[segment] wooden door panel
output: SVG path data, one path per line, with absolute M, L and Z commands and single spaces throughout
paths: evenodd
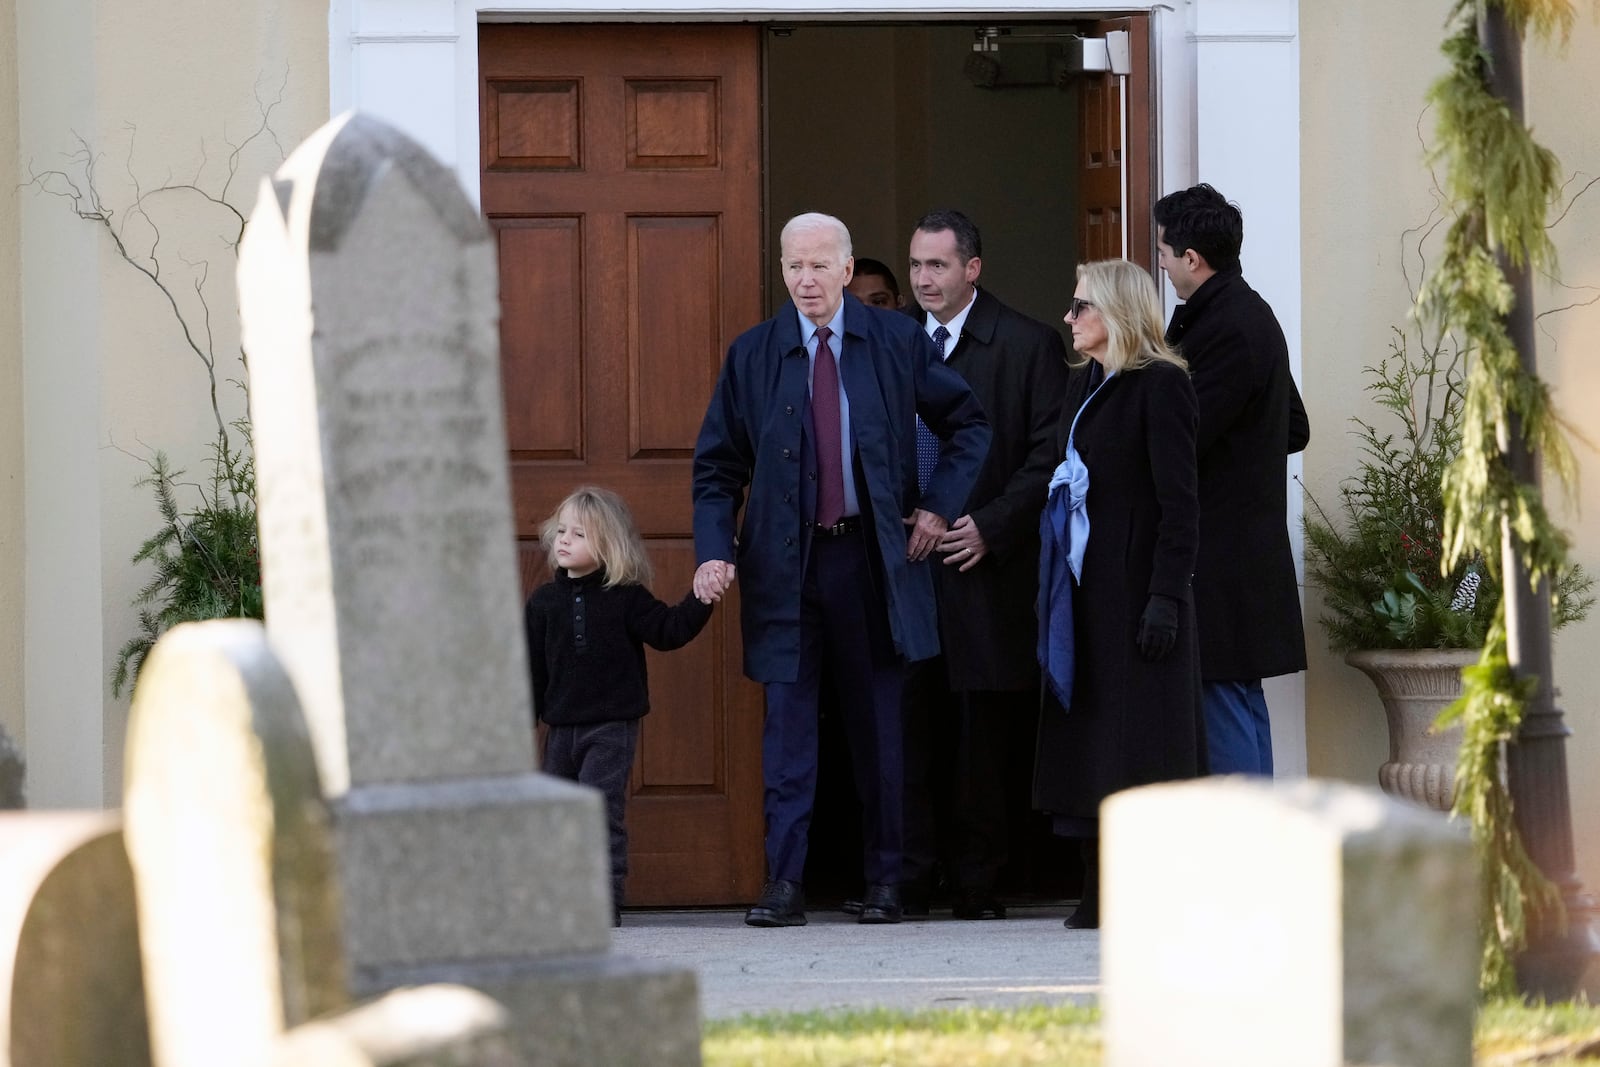
M 626 164 L 630 169 L 718 167 L 720 160 L 717 135 L 721 110 L 718 80 L 685 78 L 669 80 L 625 80 Z
M 513 460 L 578 459 L 582 454 L 581 414 L 582 326 L 582 221 L 574 217 L 503 217 L 491 220 L 498 244 L 500 277 L 519 279 L 516 285 L 501 288 L 502 359 L 508 444 Z
M 484 156 L 489 170 L 572 168 L 582 165 L 579 152 L 580 139 L 581 83 L 575 79 L 489 80 L 484 90 L 484 127 L 490 147 Z
M 500 243 L 502 338 L 513 499 L 523 580 L 528 589 L 548 578 L 537 535 L 541 520 L 578 483 L 604 484 L 628 500 L 658 573 L 652 589 L 664 600 L 687 593 L 694 566 L 690 484 L 694 440 L 723 354 L 737 332 L 760 320 L 759 33 L 752 26 L 498 25 L 480 26 L 482 204 Z M 749 900 L 761 884 L 760 690 L 742 678 L 736 598 L 720 604 L 706 632 L 685 650 L 648 654 L 653 710 L 644 723 L 629 807 L 631 904 L 714 904 Z
M 722 351 L 718 313 L 722 302 L 718 268 L 721 239 L 720 220 L 713 216 L 633 217 L 627 219 L 627 291 L 649 297 L 628 301 L 627 346 L 631 383 L 630 442 L 634 458 L 673 456 L 690 460 L 710 390 L 703 377 L 705 351 Z
M 1148 15 L 1134 15 L 1095 23 L 1092 32 L 1096 37 L 1117 30 L 1129 32 L 1131 70 L 1126 79 L 1127 123 L 1127 159 L 1122 158 L 1122 95 L 1119 76 L 1108 73 L 1086 76 L 1080 92 L 1080 199 L 1079 244 L 1083 260 L 1125 257 L 1153 271 L 1155 264 L 1151 217 L 1154 146 L 1151 140 L 1152 89 Z M 1127 248 L 1123 247 L 1123 210 L 1127 212 Z M 1127 205 L 1123 205 L 1123 170 L 1127 173 Z

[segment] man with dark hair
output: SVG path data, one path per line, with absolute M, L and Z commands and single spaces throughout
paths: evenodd
M 1040 679 L 1035 658 L 1040 516 L 1056 463 L 1056 435 L 1067 378 L 1067 352 L 1059 332 L 1010 308 L 977 284 L 981 270 L 981 236 L 972 221 L 959 211 L 936 211 L 918 220 L 909 245 L 910 284 L 920 310 L 917 315 L 939 356 L 968 383 L 988 417 L 993 435 L 989 451 L 964 507 L 939 544 L 943 565 L 935 569 L 935 595 L 942 656 L 913 665 L 907 692 L 907 882 L 927 881 L 938 852 L 953 884 L 952 913 L 958 919 L 1004 919 L 1007 911 L 996 895 L 996 876 L 1008 857 L 1008 795 L 1028 784 L 1008 775 L 1008 765 L 1031 767 Z M 939 442 L 919 425 L 919 482 L 925 485 Z
M 881 261 L 866 257 L 858 257 L 855 261 L 854 273 L 846 290 L 864 304 L 886 310 L 898 310 L 902 305 L 900 289 L 897 280 L 891 269 Z
M 1238 260 L 1244 233 L 1241 211 L 1206 183 L 1162 197 L 1154 207 L 1160 265 L 1184 303 L 1175 310 L 1165 337 L 1188 361 L 1201 416 L 1197 439 L 1200 538 L 1194 585 L 1203 682 L 1202 698 L 1211 773 L 1273 773 L 1270 727 L 1261 679 L 1306 669 L 1303 623 L 1287 526 L 1287 457 L 1309 443 L 1309 422 L 1291 373 L 1284 334 L 1270 307 L 1243 279 Z

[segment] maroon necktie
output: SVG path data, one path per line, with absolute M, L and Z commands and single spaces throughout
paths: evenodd
M 841 423 L 837 366 L 827 341 L 832 330 L 821 326 L 816 332 L 817 348 L 812 377 L 812 416 L 819 475 L 815 521 L 822 526 L 831 526 L 841 521 L 844 511 L 843 465 L 841 455 Z

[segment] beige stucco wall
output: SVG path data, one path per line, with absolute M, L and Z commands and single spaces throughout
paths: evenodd
M 1600 185 L 1584 193 L 1552 231 L 1560 258 L 1559 275 L 1575 291 L 1544 285 L 1536 298 L 1541 312 L 1588 301 L 1591 305 L 1550 314 L 1541 320 L 1540 369 L 1555 390 L 1556 406 L 1588 443 L 1574 442 L 1581 473 L 1577 496 L 1560 511 L 1573 538 L 1573 555 L 1593 575 L 1600 575 L 1600 431 L 1600 304 L 1593 303 L 1600 292 Z M 1529 50 L 1525 80 L 1530 118 L 1540 139 L 1558 154 L 1565 174 L 1576 177 L 1567 194 L 1600 175 L 1600 142 L 1595 138 L 1592 105 L 1600 90 L 1600 11 L 1580 3 L 1581 20 L 1563 56 L 1543 45 Z M 1557 638 L 1555 668 L 1558 701 L 1574 734 L 1567 746 L 1579 871 L 1588 889 L 1600 888 L 1600 655 L 1600 612 L 1590 619 L 1567 629 Z
M 18 142 L 16 15 L 14 0 L 0 0 L 0 169 L 0 266 L 0 723 L 20 743 L 24 727 L 22 638 L 23 628 L 23 555 L 22 388 L 20 338 L 18 190 L 15 170 Z
M 1325 506 L 1335 502 L 1337 484 L 1358 461 L 1346 420 L 1352 411 L 1370 410 L 1360 370 L 1386 353 L 1390 324 L 1403 324 L 1409 302 L 1400 256 L 1402 232 L 1427 220 L 1433 201 L 1419 137 L 1428 134 L 1422 97 L 1443 64 L 1437 52 L 1447 5 L 1442 0 L 1396 5 L 1383 0 L 1359 0 L 1330 4 L 1306 1 L 1300 7 L 1302 39 L 1303 391 L 1313 426 L 1313 443 L 1305 457 L 1305 481 Z M 1381 706 L 1366 680 L 1325 649 L 1321 630 L 1311 621 L 1307 708 L 1308 761 L 1311 773 L 1370 782 L 1387 752 Z M 1591 653 L 1600 637 L 1600 617 L 1565 630 L 1557 639 L 1555 672 L 1572 737 L 1568 755 L 1580 875 L 1590 888 L 1600 884 L 1600 718 L 1592 712 L 1600 693 L 1600 658 Z M 1536 45 L 1527 52 L 1530 117 L 1540 138 L 1558 153 L 1566 170 L 1584 175 L 1574 186 L 1600 173 L 1600 145 L 1592 138 L 1592 116 L 1583 103 L 1600 91 L 1600 32 L 1586 11 L 1568 53 L 1560 60 Z M 1600 336 L 1600 307 L 1568 310 L 1545 319 L 1539 362 L 1565 415 L 1590 441 L 1600 441 L 1600 369 L 1595 364 L 1594 339 Z M 1600 287 L 1600 190 L 1597 186 L 1554 231 L 1568 283 Z M 1580 443 L 1577 456 L 1585 469 L 1580 510 L 1566 512 L 1576 558 L 1594 573 L 1600 568 L 1600 456 Z M 1545 290 L 1537 295 L 1540 311 L 1595 296 L 1597 288 L 1566 295 Z M 1307 610 L 1310 621 L 1320 613 L 1316 592 L 1308 589 Z
M 117 255 L 111 238 L 96 225 L 73 217 L 69 203 L 29 187 L 20 198 L 26 459 L 25 668 L 32 797 L 46 805 L 114 803 L 120 791 L 121 740 L 128 701 L 111 697 L 107 678 L 117 650 L 134 630 L 136 615 L 129 602 L 150 574 L 128 560 L 159 522 L 150 491 L 133 486 L 157 447 L 198 475 L 215 428 L 204 367 L 188 346 L 164 294 Z M 163 274 L 201 337 L 207 326 L 194 289 L 202 273 L 225 420 L 243 413 L 242 397 L 222 379 L 240 377 L 231 249 L 219 238 L 237 224 L 231 211 L 184 190 L 158 195 L 145 219 L 130 210 L 139 188 L 192 184 L 248 213 L 261 175 L 327 117 L 327 4 L 259 0 L 223 5 L 198 1 L 17 0 L 22 164 L 36 173 L 57 168 L 84 184 L 74 133 L 84 136 L 100 161 L 93 181 L 130 251 L 144 263 L 159 231 Z M 230 157 L 260 123 L 262 106 L 272 102 L 271 137 L 258 139 L 241 153 L 230 181 Z

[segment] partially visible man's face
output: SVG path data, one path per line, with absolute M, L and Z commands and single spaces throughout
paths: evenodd
M 1166 241 L 1164 227 L 1158 227 L 1158 264 L 1167 275 L 1180 299 L 1187 300 L 1199 286 L 1200 282 L 1195 276 L 1192 267 L 1188 261 L 1189 253 L 1179 255 Z
M 955 233 L 950 230 L 931 232 L 916 230 L 911 238 L 909 269 L 910 284 L 920 306 L 941 323 L 946 323 L 966 306 L 973 294 L 973 287 L 981 271 L 981 261 L 977 256 L 963 262 L 959 255 Z
M 857 273 L 846 287 L 856 298 L 869 306 L 892 310 L 899 306 L 898 298 L 890 288 L 886 279 L 879 275 Z
M 853 259 L 843 255 L 837 235 L 830 228 L 818 227 L 790 233 L 782 244 L 781 263 L 785 284 L 795 305 L 808 320 L 819 326 L 829 323 L 839 308 L 845 287 L 852 277 Z

